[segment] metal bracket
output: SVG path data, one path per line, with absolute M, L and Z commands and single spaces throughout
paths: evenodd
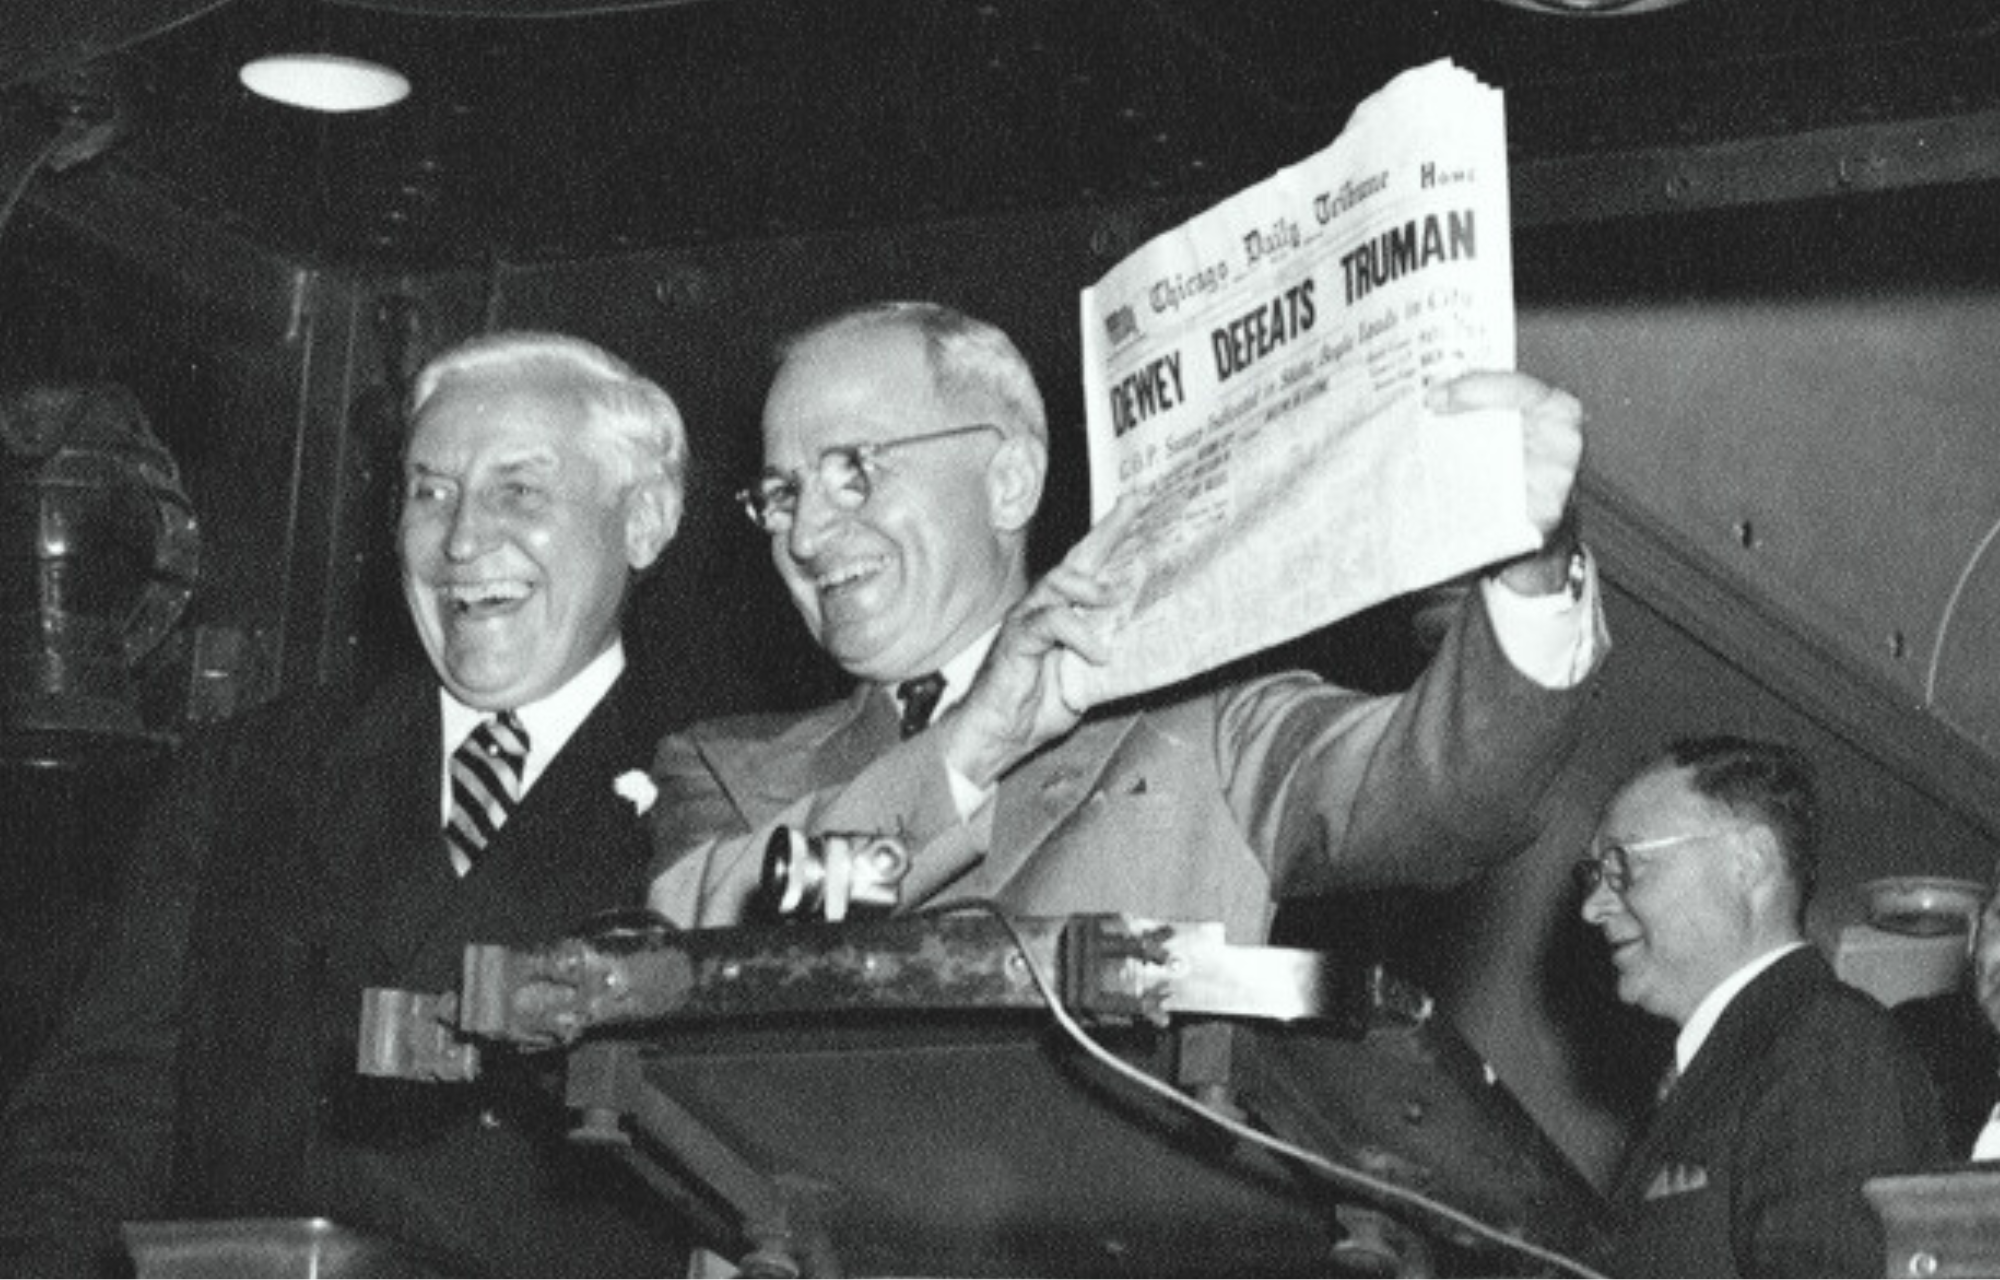
M 466 1082 L 476 1078 L 479 1070 L 479 1046 L 458 1036 L 455 1031 L 457 999 L 451 994 L 435 995 L 371 987 L 363 991 L 356 1071 L 365 1076 L 446 1083 Z

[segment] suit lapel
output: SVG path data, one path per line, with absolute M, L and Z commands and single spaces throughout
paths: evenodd
M 776 736 L 702 736 L 700 746 L 711 768 L 748 824 L 753 827 L 820 789 L 846 783 L 901 740 L 891 701 L 872 685 L 860 685 L 844 700 L 808 714 Z
M 1789 953 L 1756 977 L 1730 1002 L 1684 1074 L 1655 1113 L 1621 1168 L 1616 1198 L 1637 1203 L 1661 1161 L 1692 1133 L 1701 1133 L 1731 1091 L 1745 1078 L 1744 1065 L 1764 1056 L 1788 1009 L 1802 1005 L 1824 964 L 1808 946 Z
M 1691 1108 L 1701 1112 L 1703 1099 L 1741 1080 L 1743 1064 L 1762 1058 L 1789 1010 L 1801 1006 L 1811 989 L 1821 963 L 1810 947 L 1802 947 L 1773 962 L 1730 1001 L 1661 1111 L 1664 1117 Z
M 393 716 L 393 733 L 351 753 L 345 766 L 357 783 L 350 786 L 337 766 L 328 783 L 340 780 L 346 817 L 322 845 L 321 864 L 338 901 L 369 904 L 364 911 L 340 913 L 363 936 L 350 941 L 362 958 L 359 976 L 366 983 L 453 980 L 467 941 L 524 945 L 545 940 L 612 902 L 637 899 L 639 875 L 647 852 L 643 822 L 612 787 L 619 773 L 644 767 L 650 747 L 627 726 L 622 678 L 553 760 L 486 851 L 477 870 L 461 880 L 451 868 L 440 833 L 441 740 L 435 688 L 401 694 L 422 711 Z
M 311 836 L 322 909 L 336 922 L 333 952 L 339 968 L 360 983 L 385 981 L 395 965 L 384 966 L 383 955 L 404 955 L 445 901 L 454 881 L 440 836 L 441 732 L 436 687 L 430 680 L 412 676 L 388 681 L 368 703 L 341 744 L 329 754 L 314 797 L 325 819 Z
M 846 704 L 849 713 L 806 759 L 810 776 L 845 782 L 856 776 L 870 763 L 895 747 L 902 739 L 898 715 L 892 696 L 871 684 L 857 687 Z
M 978 876 L 981 894 L 995 897 L 1041 852 L 1054 832 L 1096 791 L 1099 782 L 1143 716 L 1123 715 L 1093 721 L 1087 719 L 1069 735 L 1018 766 L 1002 780 L 994 800 L 993 829 L 986 865 Z
M 808 794 L 847 782 L 901 741 L 892 700 L 873 686 L 862 685 L 843 702 L 809 714 L 774 736 L 726 734 L 702 738 L 700 745 L 714 775 L 720 779 L 747 826 L 755 828 Z M 993 802 L 992 830 L 985 862 L 965 885 L 967 893 L 993 893 L 1021 872 L 1057 828 L 1087 800 L 1143 716 L 1122 715 L 1084 722 L 1071 734 L 1020 765 L 1002 780 Z

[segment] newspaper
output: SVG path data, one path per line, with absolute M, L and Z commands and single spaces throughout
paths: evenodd
M 1512 369 L 1516 355 L 1503 95 L 1446 60 L 1403 73 L 1357 107 L 1333 145 L 1145 244 L 1081 295 L 1082 355 L 1094 519 L 1130 493 L 1140 502 L 1134 526 L 1112 555 L 1108 572 L 1132 589 L 1117 618 L 1113 661 L 1099 668 L 1066 654 L 1062 685 L 1078 706 L 1161 687 L 1303 634 L 1384 600 L 1533 548 L 1539 540 L 1526 511 L 1519 415 L 1494 412 L 1430 414 L 1423 390 L 1471 368 Z

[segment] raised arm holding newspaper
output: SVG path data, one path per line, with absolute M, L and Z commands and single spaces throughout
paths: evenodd
M 914 855 L 903 906 L 984 897 L 1024 915 L 1114 911 L 1152 918 L 1220 920 L 1233 943 L 1262 941 L 1280 896 L 1345 886 L 1448 885 L 1526 845 L 1535 807 L 1574 744 L 1585 678 L 1605 650 L 1592 572 L 1559 532 L 1582 452 L 1580 405 L 1523 373 L 1489 370 L 1375 391 L 1366 424 L 1417 419 L 1445 461 L 1470 451 L 1470 487 L 1498 490 L 1500 548 L 1423 675 L 1402 695 L 1365 697 L 1304 672 L 1129 693 L 1077 675 L 1115 670 L 1149 645 L 1145 607 L 1177 598 L 1188 564 L 1220 551 L 1281 556 L 1282 591 L 1351 599 L 1352 558 L 1270 539 L 1272 529 L 1314 517 L 1332 542 L 1367 538 L 1378 509 L 1408 504 L 1367 486 L 1410 473 L 1375 470 L 1340 509 L 1304 508 L 1200 545 L 1190 515 L 1162 524 L 1155 501 L 1172 486 L 1135 484 L 1053 571 L 1030 583 L 1025 550 L 1048 464 L 1042 397 L 1015 346 L 994 327 L 935 304 L 895 303 L 853 311 L 810 329 L 786 347 L 763 416 L 766 469 L 745 500 L 814 639 L 859 681 L 849 698 L 812 712 L 712 721 L 666 739 L 656 761 L 654 906 L 682 925 L 734 924 L 749 910 L 774 829 L 899 835 Z M 927 726 L 909 724 L 898 689 L 939 673 L 946 684 Z M 1179 557 L 1164 574 L 1130 549 L 1141 541 Z M 1475 566 L 1412 548 L 1442 578 Z M 1229 609 L 1269 614 L 1273 600 L 1238 597 Z M 1191 420 L 1205 425 L 1217 408 L 1190 399 Z M 1412 523 L 1396 535 L 1428 540 L 1437 532 Z M 1368 595 L 1395 577 L 1369 569 Z M 1185 668 L 1137 687 L 1183 680 Z

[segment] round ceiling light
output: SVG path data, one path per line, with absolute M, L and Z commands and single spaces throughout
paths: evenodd
M 411 90 L 407 78 L 387 66 L 358 59 L 328 54 L 280 54 L 261 57 L 246 64 L 238 71 L 241 82 L 254 93 L 280 103 L 318 112 L 341 113 L 380 109 L 401 101 Z
M 1625 16 L 1652 12 L 1677 6 L 1686 0 L 1499 0 L 1500 3 L 1537 12 L 1573 16 Z

